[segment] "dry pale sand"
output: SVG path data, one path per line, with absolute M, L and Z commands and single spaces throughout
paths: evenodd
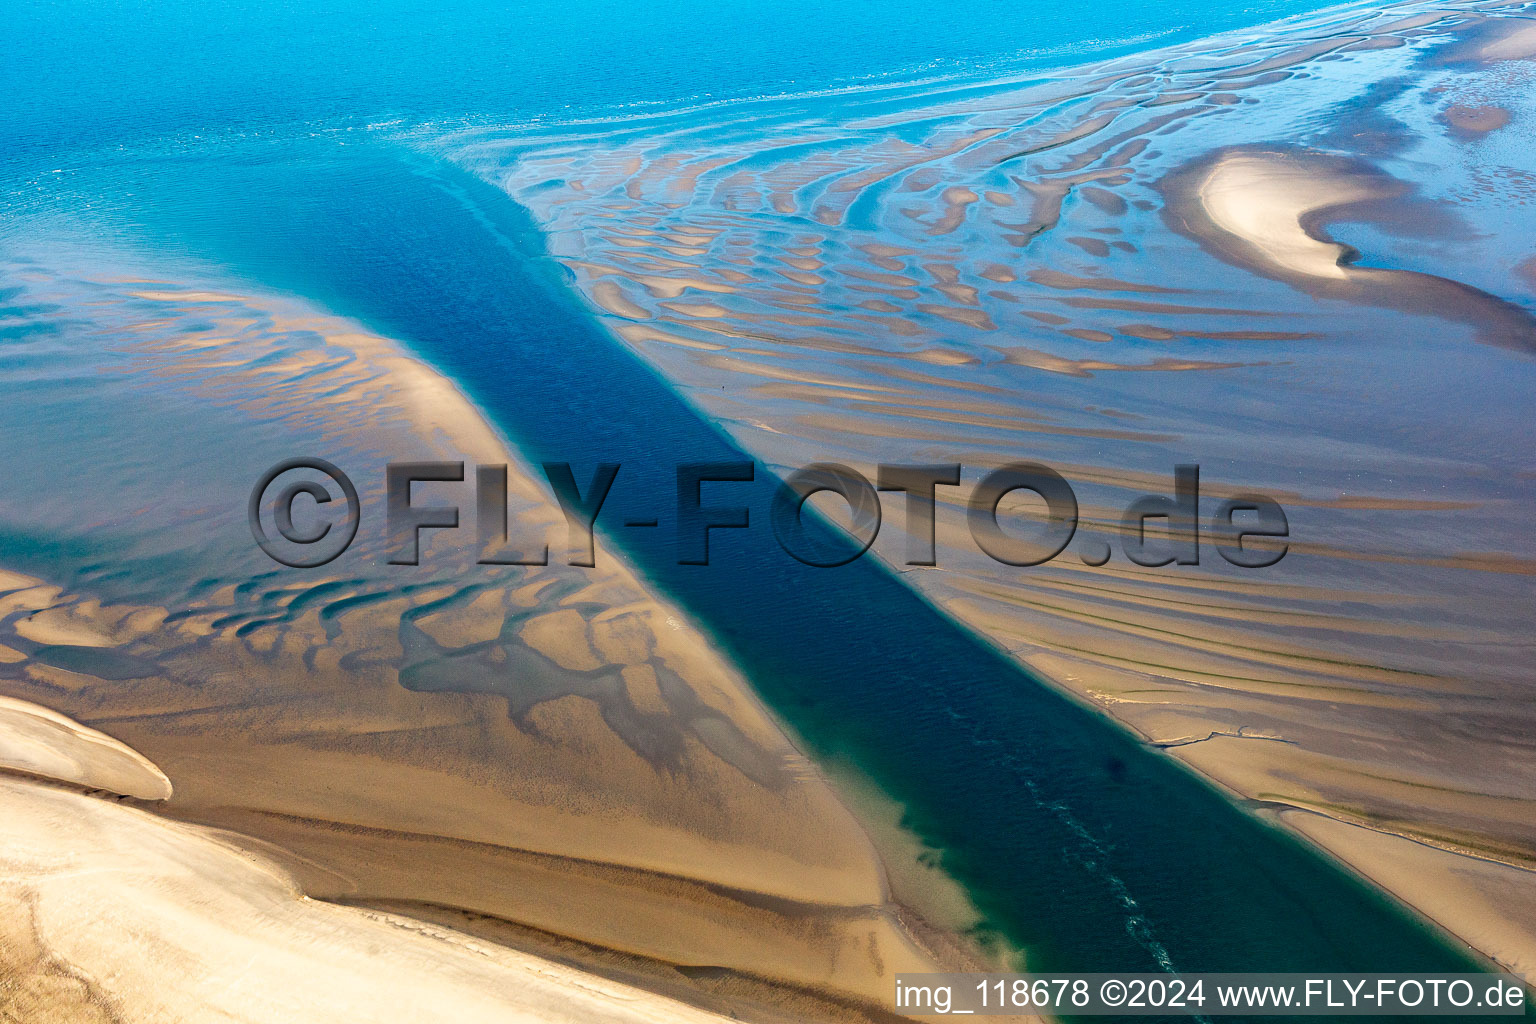
M 1303 220 L 1312 212 L 1377 197 L 1385 190 L 1364 173 L 1350 174 L 1341 169 L 1332 174 L 1321 174 L 1313 162 L 1285 159 L 1283 155 L 1240 152 L 1217 158 L 1196 187 L 1199 202 L 1214 227 L 1249 246 L 1255 260 L 1266 261 L 1279 272 L 1343 281 L 1349 273 L 1342 264 L 1349 251 L 1345 245 L 1313 237 L 1303 226 Z
M 135 751 L 107 735 L 87 727 L 43 706 L 0 696 L 0 769 L 74 783 L 88 789 L 97 789 L 150 801 L 166 800 L 173 794 L 170 782 L 154 764 Z
M 216 831 L 166 820 L 146 811 L 59 786 L 0 776 L 0 1022 L 133 1021 L 285 1022 L 302 1019 L 575 1022 L 708 1022 L 728 1019 L 651 993 L 403 917 L 331 905 L 309 899 L 276 863 L 241 848 Z M 75 787 L 145 800 L 170 796 L 165 778 L 151 762 L 125 745 L 45 708 L 0 698 L 0 756 L 6 769 L 42 773 Z
M 164 286 L 55 285 L 93 318 L 80 344 L 104 333 L 120 339 L 98 380 L 103 411 L 122 398 L 139 418 L 129 436 L 152 447 L 172 432 L 154 418 L 187 405 L 197 409 L 196 437 L 176 446 L 182 476 L 202 490 L 177 497 L 195 513 L 180 519 L 158 510 L 131 520 L 144 539 L 195 548 L 213 580 L 139 574 L 135 590 L 159 601 L 115 600 L 11 572 L 0 595 L 0 692 L 55 707 L 145 753 L 175 785 L 163 811 L 283 866 L 307 895 L 363 906 L 392 906 L 626 977 L 704 1006 L 757 1019 L 883 1020 L 893 972 L 990 963 L 962 934 L 977 918 L 961 892 L 896 824 L 866 830 L 825 776 L 801 754 L 706 639 L 599 544 L 596 569 L 564 565 L 565 525 L 555 502 L 452 385 L 384 340 L 273 300 L 236 301 Z M 252 552 L 242 513 L 249 483 L 278 456 L 323 451 L 356 479 L 365 509 L 382 509 L 383 462 L 410 458 L 508 464 L 514 539 L 551 545 L 551 566 L 476 566 L 472 528 L 425 540 L 420 568 L 384 566 L 383 530 L 363 528 L 352 551 L 320 572 L 282 572 Z M 310 904 L 282 928 L 371 928 L 417 942 L 419 933 Z M 90 479 L 118 502 L 133 501 L 133 469 Z M 198 939 L 206 964 L 240 963 L 244 954 Z M 177 953 L 188 978 L 204 968 Z
M 643 990 L 396 915 L 331 905 L 307 898 L 282 869 L 211 830 L 173 822 L 141 810 L 51 786 L 0 777 L 0 1020 L 28 1024 L 141 1021 L 268 1022 L 327 1019 L 354 1021 L 480 1021 L 651 1024 L 722 1021 L 728 1019 Z

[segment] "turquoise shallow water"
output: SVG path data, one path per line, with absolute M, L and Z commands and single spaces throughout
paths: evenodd
M 0 119 L 12 210 L 67 217 L 135 251 L 211 266 L 241 282 L 300 296 L 404 341 L 459 381 L 531 458 L 576 461 L 579 479 L 599 460 L 626 464 L 605 520 L 663 516 L 657 533 L 615 533 L 612 539 L 723 643 L 765 698 L 820 754 L 849 759 L 910 808 L 912 826 L 939 849 L 999 931 L 1028 951 L 1032 967 L 1087 970 L 1446 970 L 1467 964 L 1454 946 L 1294 841 L 1236 809 L 1199 780 L 1027 675 L 1012 661 L 948 621 L 871 561 L 829 574 L 790 563 L 762 528 L 717 540 L 712 567 L 678 567 L 667 521 L 674 463 L 745 458 L 721 433 L 588 318 L 532 221 L 505 195 L 461 171 L 349 129 L 380 123 L 505 123 L 690 107 L 724 97 L 817 91 L 1075 61 L 1255 22 L 1307 6 L 1110 5 L 1068 11 L 1023 5 L 899 6 L 853 3 L 811 16 L 783 7 L 527 6 L 495 12 L 473 6 L 270 12 L 256 7 L 102 7 L 62 28 L 53 8 L 17 5 L 0 61 L 11 102 Z M 761 479 L 741 499 L 766 510 L 769 481 Z

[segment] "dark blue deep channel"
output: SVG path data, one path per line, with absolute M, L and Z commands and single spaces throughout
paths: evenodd
M 246 280 L 303 297 L 403 341 L 460 383 L 532 460 L 571 462 L 583 487 L 599 461 L 624 464 L 599 526 L 640 570 L 708 630 L 816 755 L 848 759 L 910 810 L 910 825 L 943 853 L 945 867 L 968 887 L 993 927 L 1026 950 L 1031 968 L 1086 971 L 1449 971 L 1481 969 L 1472 956 L 1287 835 L 1242 811 L 1195 776 L 1032 677 L 1007 656 L 952 622 L 870 558 L 833 570 L 803 567 L 780 551 L 766 522 L 772 481 L 719 485 L 710 502 L 751 506 L 754 528 L 713 532 L 710 566 L 679 565 L 672 526 L 677 462 L 750 461 L 724 435 L 586 315 L 527 215 L 501 192 L 457 170 L 391 148 L 274 146 L 245 160 L 198 161 L 192 181 L 187 165 L 140 166 L 122 208 L 154 244 L 214 260 Z M 661 518 L 656 529 L 624 528 L 626 519 Z

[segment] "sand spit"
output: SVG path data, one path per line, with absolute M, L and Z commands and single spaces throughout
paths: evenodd
M 1164 181 L 1170 224 L 1202 240 L 1222 257 L 1322 297 L 1366 303 L 1463 322 L 1474 328 L 1482 341 L 1519 351 L 1536 353 L 1536 315 L 1520 306 L 1450 278 L 1410 271 L 1353 265 L 1362 254 L 1327 237 L 1326 226 L 1333 221 L 1372 220 L 1371 204 L 1404 197 L 1407 188 L 1358 159 L 1303 149 L 1258 148 L 1225 150 L 1204 158 Z
M 893 971 L 983 963 L 965 932 L 977 918 L 919 845 L 878 847 L 822 773 L 797 750 L 738 675 L 679 611 L 660 601 L 600 544 L 595 569 L 565 565 L 565 521 L 543 481 L 514 456 L 455 387 L 386 340 L 278 299 L 230 299 L 161 283 L 95 284 L 36 274 L 58 359 L 99 367 L 71 397 L 123 425 L 124 461 L 64 477 L 64 491 L 39 489 L 68 507 L 138 508 L 111 522 L 116 544 L 136 555 L 131 599 L 97 593 L 94 556 L 55 564 L 67 586 L 11 572 L 0 583 L 0 693 L 46 703 L 143 751 L 176 785 L 163 813 L 218 829 L 283 864 L 309 896 L 497 921 L 557 944 L 580 962 L 660 964 L 679 997 L 758 1019 L 881 1020 Z M 244 510 L 251 483 L 278 458 L 321 452 L 355 479 L 365 511 L 383 509 L 384 463 L 412 459 L 507 465 L 512 543 L 551 548 L 550 566 L 477 566 L 474 529 L 424 535 L 420 567 L 389 566 L 382 517 L 324 571 L 285 571 L 254 550 Z M 66 465 L 85 446 L 64 427 L 25 463 Z M 181 488 L 166 502 L 141 469 L 173 450 Z M 9 416 L 29 417 L 26 381 L 0 376 Z M 57 510 L 6 506 L 5 517 L 41 529 Z M 437 485 L 418 494 L 473 505 L 472 492 Z
M 1346 246 L 1313 237 L 1302 224 L 1318 212 L 1384 196 L 1385 187 L 1357 167 L 1278 153 L 1244 153 L 1220 155 L 1197 184 L 1197 197 L 1212 226 L 1245 245 L 1254 262 L 1266 261 L 1279 274 L 1347 281 L 1349 271 L 1342 265 L 1351 253 Z
M 308 900 L 282 868 L 233 845 L 215 831 L 165 820 L 141 810 L 54 787 L 0 777 L 0 1018 L 31 1022 L 284 1022 L 332 1019 L 352 1022 L 489 1021 L 589 1024 L 701 1024 L 729 1019 L 663 997 L 407 918 Z
M 173 788 L 164 774 L 153 763 L 133 749 L 107 735 L 40 705 L 0 696 L 0 769 L 31 774 L 80 786 L 150 801 L 168 800 Z

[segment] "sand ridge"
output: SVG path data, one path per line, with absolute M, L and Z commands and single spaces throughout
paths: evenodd
M 170 782 L 157 766 L 129 746 L 43 706 L 0 696 L 0 769 L 30 774 L 149 801 L 169 800 L 173 790 Z

